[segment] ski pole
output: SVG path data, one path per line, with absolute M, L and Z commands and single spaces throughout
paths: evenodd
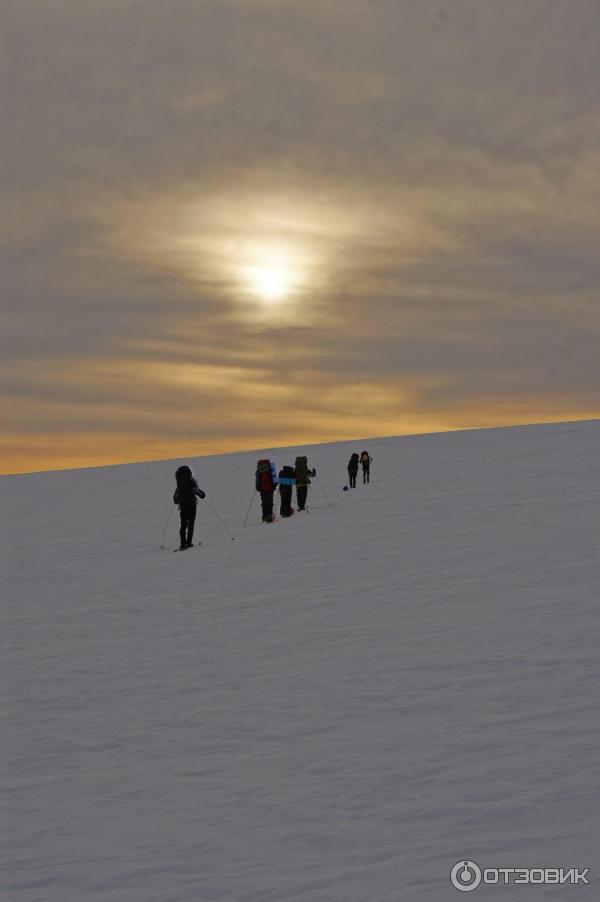
M 316 479 L 326 499 L 329 506 L 333 506 L 332 505 L 326 493 L 318 476 L 315 476 Z
M 232 541 L 234 541 L 234 537 L 231 533 L 229 529 L 222 518 L 212 507 L 205 499 L 203 499 L 205 504 L 211 511 L 219 520 L 227 532 L 230 537 Z
M 255 489 L 252 495 L 249 507 L 245 518 L 242 525 L 245 526 L 249 516 L 250 512 L 256 493 L 256 489 Z
M 161 549 L 165 548 L 164 542 L 167 528 L 171 518 L 174 508 L 175 510 L 175 504 L 171 509 L 163 530 L 160 547 Z

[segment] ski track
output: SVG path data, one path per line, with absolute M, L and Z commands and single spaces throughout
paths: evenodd
M 252 902 L 443 902 L 461 897 L 449 883 L 450 867 L 464 857 L 488 867 L 586 867 L 598 881 L 599 791 L 598 655 L 600 423 L 590 422 L 359 441 L 271 452 L 279 468 L 305 450 L 334 506 L 329 507 L 316 480 L 309 491 L 310 514 L 263 526 L 256 498 L 246 528 L 240 526 L 248 507 L 258 452 L 192 460 L 199 484 L 236 537 L 234 543 L 206 506 L 199 502 L 195 538 L 203 547 L 175 557 L 179 517 L 172 515 L 164 552 L 159 547 L 179 461 L 3 478 L 3 653 L 6 723 L 3 733 L 2 823 L 7 861 L 1 896 L 11 902 L 190 902 L 194 900 Z M 597 888 L 478 888 L 471 899 L 592 900 Z M 348 454 L 365 446 L 373 456 L 372 484 L 342 493 Z

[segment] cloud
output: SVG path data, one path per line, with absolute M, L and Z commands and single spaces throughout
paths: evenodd
M 98 459 L 90 435 L 108 460 L 199 446 L 208 451 L 306 439 L 596 415 L 600 372 L 597 362 L 600 207 L 599 22 L 596 0 L 523 0 L 518 4 L 433 0 L 233 0 L 200 4 L 185 0 L 50 0 L 8 0 L 4 9 L 3 288 L 8 313 L 1 347 L 12 403 L 7 411 L 11 434 L 3 466 L 10 469 Z M 247 280 L 248 270 L 274 262 L 290 271 L 290 295 L 278 306 L 262 303 Z M 69 451 L 61 450 L 61 435 L 69 435 Z

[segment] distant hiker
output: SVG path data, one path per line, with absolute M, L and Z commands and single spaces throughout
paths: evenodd
M 255 486 L 261 497 L 262 513 L 262 518 L 263 522 L 270 523 L 275 519 L 273 513 L 273 505 L 274 493 L 277 486 L 277 473 L 275 464 L 268 459 L 262 459 L 257 462 L 257 467 L 255 477 Z
M 279 473 L 280 513 L 281 517 L 288 517 L 294 514 L 294 510 L 292 506 L 292 494 L 295 481 L 294 468 L 290 466 L 284 466 Z
M 370 483 L 370 468 L 372 459 L 367 451 L 363 451 L 360 456 L 360 462 L 362 467 L 363 477 L 363 483 Z
M 356 479 L 358 471 L 359 461 L 359 457 L 358 453 L 353 453 L 349 461 L 348 465 L 348 469 L 350 488 L 356 488 Z
M 180 551 L 192 547 L 192 543 L 196 513 L 197 498 L 205 499 L 206 495 L 204 491 L 199 488 L 191 470 L 189 466 L 183 465 L 178 468 L 175 474 L 177 486 L 173 498 L 174 503 L 179 506 L 181 524 L 180 529 Z
M 296 486 L 296 493 L 298 509 L 302 511 L 306 510 L 306 504 L 308 488 L 311 481 L 311 477 L 316 477 L 316 469 L 308 469 L 307 456 L 297 456 L 295 462 L 295 466 L 294 470 Z

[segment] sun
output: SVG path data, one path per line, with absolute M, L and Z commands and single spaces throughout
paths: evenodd
M 287 297 L 292 291 L 294 283 L 294 276 L 289 266 L 282 261 L 275 260 L 246 267 L 245 273 L 250 290 L 262 300 L 266 302 L 278 302 Z

